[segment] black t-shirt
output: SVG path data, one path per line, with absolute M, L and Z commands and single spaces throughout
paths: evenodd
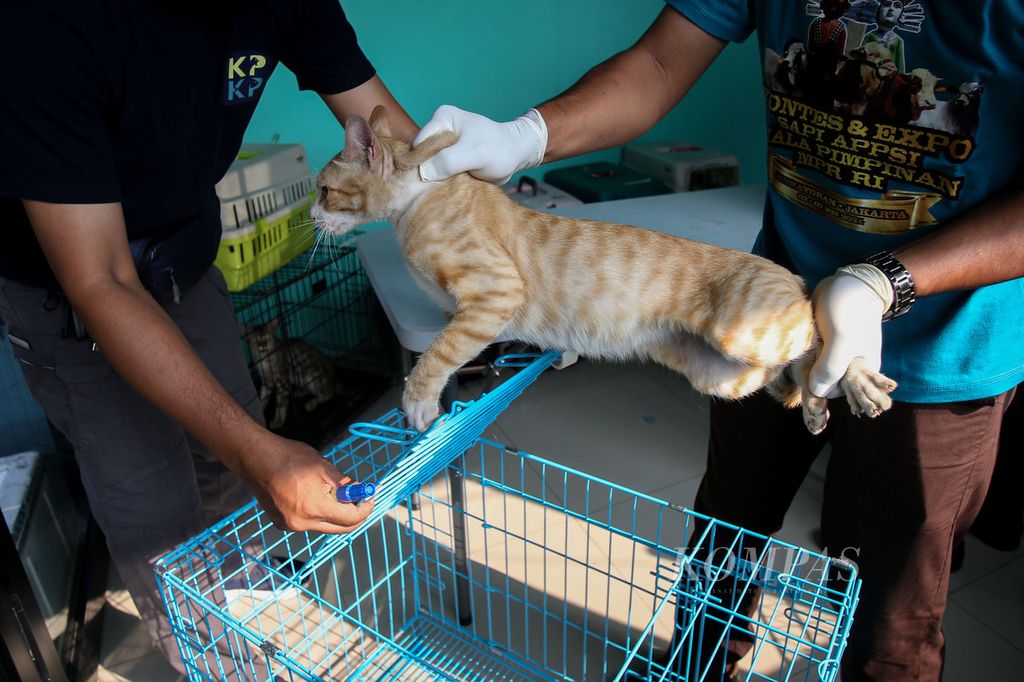
M 280 61 L 297 75 L 299 87 L 330 95 L 361 85 L 374 75 L 337 0 L 49 0 L 0 1 L 0 51 L 5 68 L 0 100 L 0 276 L 34 286 L 57 285 L 20 203 L 23 198 L 56 203 L 122 203 L 129 239 L 162 232 L 184 222 L 209 221 L 209 230 L 220 230 L 219 210 L 210 197 L 238 151 L 247 124 L 274 68 Z

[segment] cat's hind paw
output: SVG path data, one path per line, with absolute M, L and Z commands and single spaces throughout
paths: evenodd
M 854 358 L 840 382 L 840 386 L 844 393 L 851 412 L 855 416 L 877 417 L 892 406 L 891 392 L 896 389 L 897 383 L 879 372 L 870 368 L 862 358 Z M 811 433 L 817 435 L 825 429 L 829 420 L 828 401 L 805 392 L 802 406 L 804 423 Z
M 419 432 L 424 432 L 436 420 L 439 415 L 439 408 L 436 400 L 432 401 L 428 400 L 418 401 L 403 400 L 403 410 L 410 425 Z
M 802 404 L 803 421 L 809 432 L 814 435 L 820 434 L 826 428 L 829 418 L 828 403 L 826 399 L 817 397 L 806 391 L 804 397 Z
M 892 401 L 890 393 L 896 389 L 897 383 L 884 375 L 868 367 L 861 358 L 855 358 L 840 381 L 840 385 L 846 397 L 852 414 L 856 416 L 865 415 L 871 418 L 877 417 L 892 406 Z

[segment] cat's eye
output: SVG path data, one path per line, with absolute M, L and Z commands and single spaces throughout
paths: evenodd
M 321 186 L 320 191 L 320 198 L 321 202 L 326 201 L 329 189 L 327 186 Z

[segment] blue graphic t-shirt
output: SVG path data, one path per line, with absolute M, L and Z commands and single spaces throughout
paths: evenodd
M 795 270 L 812 287 L 838 267 L 930 234 L 1019 179 L 1024 171 L 1024 49 L 1024 0 L 979 0 L 975 2 L 912 0 L 666 0 L 669 4 L 711 35 L 740 42 L 757 30 L 768 113 L 768 197 L 764 226 L 755 250 Z M 996 395 L 1024 381 L 1024 278 L 972 290 L 940 294 L 919 300 L 908 314 L 884 324 L 882 371 L 899 382 L 895 400 L 930 403 L 976 399 Z

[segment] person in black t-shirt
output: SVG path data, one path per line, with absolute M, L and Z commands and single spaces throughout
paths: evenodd
M 87 3 L 57 0 L 48 3 L 8 2 L 0 6 L 0 51 L 6 69 L 0 108 L 0 310 L 31 389 L 50 419 L 73 444 L 91 506 L 107 538 L 111 553 L 151 633 L 178 670 L 183 670 L 156 587 L 150 563 L 155 557 L 249 499 L 249 485 L 276 523 L 284 528 L 343 534 L 358 526 L 373 506 L 338 504 L 331 493 L 348 479 L 306 444 L 280 438 L 265 429 L 222 277 L 212 265 L 221 231 L 214 187 L 238 152 L 245 128 L 276 64 L 283 63 L 297 75 L 300 88 L 316 91 L 341 122 L 354 113 L 367 117 L 377 103 L 389 107 L 396 136 L 411 140 L 418 129 L 374 72 L 336 0 L 254 0 L 247 2 L 104 0 Z M 142 285 L 130 245 L 152 237 L 185 239 L 174 300 L 160 303 Z

